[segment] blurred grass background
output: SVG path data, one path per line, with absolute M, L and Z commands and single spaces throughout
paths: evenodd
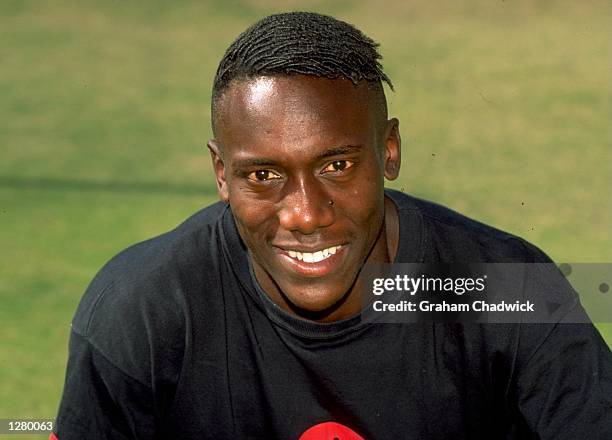
M 450 1 L 428 2 L 231 0 L 199 2 L 39 1 L 4 0 L 0 4 L 0 242 L 3 251 L 0 269 L 0 418 L 54 417 L 62 388 L 70 320 L 85 286 L 105 261 L 124 247 L 174 227 L 195 210 L 217 200 L 205 142 L 211 135 L 209 120 L 209 91 L 216 66 L 227 46 L 245 27 L 264 15 L 283 10 L 310 10 L 328 13 L 352 23 L 381 43 L 384 65 L 397 90 L 388 94 L 391 114 L 400 118 L 403 141 L 403 177 L 390 186 L 439 202 L 532 241 L 558 262 L 612 262 L 612 174 L 610 122 L 610 2 L 601 1 Z M 612 344 L 612 325 L 599 325 L 603 334 Z

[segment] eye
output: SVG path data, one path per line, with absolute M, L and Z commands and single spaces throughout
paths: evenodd
M 332 162 L 325 167 L 322 172 L 324 173 L 333 172 L 338 172 L 343 171 L 353 166 L 353 162 L 346 160 L 337 160 Z
M 249 180 L 257 182 L 263 182 L 274 179 L 279 179 L 280 177 L 279 175 L 270 170 L 262 169 L 264 170 L 258 170 L 250 173 L 247 177 Z

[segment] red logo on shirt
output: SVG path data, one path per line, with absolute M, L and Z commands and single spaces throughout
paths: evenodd
M 349 428 L 341 424 L 333 422 L 325 422 L 314 426 L 305 431 L 300 437 L 299 440 L 364 440 L 362 437 Z

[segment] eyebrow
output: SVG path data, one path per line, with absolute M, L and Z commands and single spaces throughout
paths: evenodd
M 246 168 L 260 166 L 275 166 L 279 162 L 268 158 L 246 158 L 237 160 L 233 164 L 233 168 Z M 317 156 L 317 159 L 323 159 L 335 156 L 360 152 L 363 148 L 362 146 L 352 145 L 346 145 L 344 146 L 334 147 L 324 151 Z
M 263 158 L 248 158 L 246 159 L 237 160 L 233 163 L 233 167 L 238 168 L 245 168 L 257 166 L 272 166 L 277 164 L 274 160 Z
M 352 145 L 346 145 L 344 146 L 336 147 L 327 150 L 318 155 L 318 159 L 322 159 L 334 156 L 355 153 L 360 152 L 363 148 L 362 146 Z

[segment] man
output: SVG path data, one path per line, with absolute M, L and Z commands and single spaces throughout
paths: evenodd
M 400 165 L 399 120 L 388 117 L 382 82 L 390 83 L 381 66 L 375 43 L 355 28 L 330 17 L 309 13 L 271 15 L 252 26 L 230 46 L 218 68 L 211 101 L 214 138 L 209 144 L 221 202 L 204 209 L 171 232 L 127 249 L 109 262 L 90 284 L 73 321 L 67 377 L 55 431 L 58 439 L 270 439 L 443 439 L 610 438 L 612 361 L 609 350 L 591 324 L 487 325 L 451 323 L 376 324 L 360 319 L 365 263 L 414 262 L 550 262 L 545 255 L 525 241 L 433 204 L 384 189 L 383 180 L 397 178 Z M 565 306 L 568 313 L 582 313 L 574 297 Z

